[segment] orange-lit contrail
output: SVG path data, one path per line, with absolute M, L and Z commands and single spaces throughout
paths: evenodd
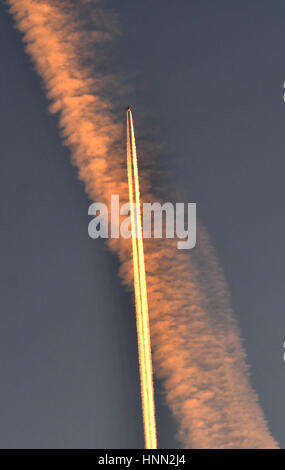
M 142 404 L 145 439 L 145 447 L 149 449 L 157 449 L 156 426 L 154 398 L 150 332 L 145 268 L 143 244 L 140 203 L 140 196 L 138 170 L 134 128 L 131 110 L 128 107 L 127 114 L 127 165 L 128 175 L 129 197 L 131 208 L 132 245 L 134 280 L 138 344 L 140 371 Z
M 144 397 L 147 404 L 151 374 L 147 376 L 147 355 L 148 335 L 144 336 L 145 318 L 142 314 L 144 303 L 144 270 L 140 278 L 141 256 L 144 252 L 147 280 L 147 291 L 150 314 L 152 351 L 154 370 L 165 391 L 165 401 L 177 422 L 178 437 L 184 448 L 232 448 L 252 449 L 277 448 L 278 444 L 271 434 L 249 377 L 246 357 L 237 322 L 234 316 L 229 291 L 217 256 L 205 229 L 198 223 L 197 245 L 193 251 L 177 253 L 177 240 L 167 239 L 144 240 L 144 245 L 133 237 L 135 269 L 132 269 L 131 242 L 123 237 L 109 239 L 108 246 L 120 258 L 120 277 L 128 289 L 135 285 L 137 310 L 140 314 L 138 326 L 140 364 Z M 98 0 L 6 0 L 18 29 L 22 32 L 25 47 L 42 79 L 50 104 L 50 111 L 57 114 L 62 137 L 72 152 L 72 161 L 77 167 L 90 199 L 108 204 L 113 194 L 119 194 L 121 203 L 136 199 L 139 194 L 134 136 L 129 112 L 129 161 L 133 183 L 130 198 L 124 164 L 126 156 L 122 149 L 123 129 L 121 114 L 117 114 L 118 95 L 124 87 L 117 77 L 106 76 L 105 66 L 110 60 L 102 61 L 102 44 L 108 43 L 117 33 L 115 16 Z M 157 191 L 152 186 L 148 172 L 140 170 L 140 177 L 144 184 L 142 201 L 157 202 Z M 148 443 L 152 438 L 150 408 L 144 407 L 144 420 L 147 429 Z M 166 191 L 167 199 L 170 195 L 167 188 L 159 188 Z M 140 229 L 133 223 L 134 229 Z

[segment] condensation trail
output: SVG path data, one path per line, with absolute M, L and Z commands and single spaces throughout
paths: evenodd
M 166 239 L 144 240 L 144 252 L 147 280 L 147 290 L 150 314 L 152 353 L 155 375 L 162 382 L 165 393 L 165 401 L 177 421 L 178 437 L 185 448 L 237 448 L 248 449 L 277 448 L 278 444 L 272 436 L 250 380 L 246 358 L 237 322 L 233 313 L 229 290 L 213 246 L 205 229 L 198 224 L 197 245 L 191 252 L 177 252 L 177 240 Z M 130 201 L 125 165 L 126 156 L 122 144 L 124 137 L 121 110 L 117 114 L 118 97 L 117 92 L 121 87 L 117 77 L 106 76 L 106 68 L 110 61 L 108 57 L 104 56 L 103 67 L 99 64 L 105 52 L 103 45 L 116 35 L 116 26 L 113 13 L 101 9 L 99 0 L 7 0 L 18 29 L 22 32 L 25 47 L 42 79 L 50 104 L 50 111 L 57 114 L 62 137 L 72 152 L 72 160 L 79 170 L 79 175 L 91 200 L 102 202 L 109 206 L 111 196 L 118 193 L 122 204 Z M 130 240 L 115 237 L 108 240 L 108 247 L 119 256 L 121 280 L 129 290 L 133 290 L 134 283 L 140 287 L 139 273 L 134 274 Z M 140 169 L 140 178 L 143 183 L 142 202 L 158 202 L 156 191 L 151 182 L 147 170 Z M 134 252 L 138 269 L 141 245 L 137 244 Z M 106 87 L 111 80 L 113 86 L 111 95 L 107 96 Z M 142 301 L 141 296 L 137 296 L 136 304 L 140 310 Z M 138 181 L 133 160 L 134 186 Z M 140 369 L 146 377 L 145 363 L 141 362 Z M 136 199 L 136 188 L 132 189 L 133 193 L 132 200 Z M 138 325 L 138 330 L 144 326 L 142 319 Z M 129 142 L 129 146 L 135 149 L 134 142 Z
M 141 220 L 139 180 L 134 128 L 131 110 L 127 109 L 127 162 L 129 193 L 129 198 L 131 206 L 132 248 L 134 276 L 134 285 L 136 309 L 137 328 L 139 359 L 142 403 L 145 439 L 145 447 L 148 449 L 157 449 L 156 425 L 154 400 L 153 379 L 151 348 L 150 331 L 148 307 L 146 278 L 143 245 Z M 135 192 L 135 202 L 134 199 L 134 190 Z

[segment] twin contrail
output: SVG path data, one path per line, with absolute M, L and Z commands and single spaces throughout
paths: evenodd
M 154 397 L 151 346 L 148 305 L 144 255 L 141 218 L 141 207 L 139 183 L 137 158 L 135 138 L 132 113 L 128 107 L 127 112 L 127 165 L 129 192 L 129 197 L 131 208 L 132 247 L 134 278 L 134 284 L 138 345 L 140 373 L 143 416 L 145 440 L 145 447 L 148 449 L 157 449 L 156 427 Z
M 233 313 L 229 291 L 215 251 L 205 229 L 199 225 L 197 232 L 197 246 L 190 252 L 177 253 L 177 240 L 165 239 L 144 239 L 144 247 L 139 239 L 133 250 L 136 266 L 133 270 L 132 243 L 122 238 L 108 240 L 108 247 L 119 256 L 121 280 L 130 291 L 135 284 L 137 312 L 141 313 L 138 325 L 140 357 L 142 380 L 142 394 L 145 398 L 144 415 L 147 445 L 155 447 L 155 434 L 150 351 L 146 314 L 147 306 L 142 253 L 144 252 L 154 372 L 163 385 L 165 401 L 176 420 L 179 440 L 184 447 L 197 448 L 277 448 L 277 443 L 271 435 L 256 393 L 251 385 L 245 353 L 236 319 Z M 114 91 L 121 88 L 113 76 L 112 96 L 106 94 L 106 85 L 110 80 L 97 62 L 97 55 L 105 51 L 103 44 L 113 38 L 116 31 L 114 16 L 98 7 L 102 2 L 83 0 L 7 0 L 18 28 L 22 32 L 26 50 L 32 59 L 37 71 L 42 78 L 51 104 L 50 111 L 57 114 L 62 136 L 72 152 L 72 161 L 77 167 L 90 199 L 108 204 L 112 195 L 119 194 L 121 203 L 127 203 L 130 198 L 125 166 L 126 155 L 123 149 L 124 129 L 120 113 L 116 113 Z M 142 202 L 158 201 L 147 171 L 140 169 Z M 139 193 L 136 162 L 133 151 L 132 163 L 133 183 L 133 201 L 139 200 Z M 135 150 L 135 141 L 131 138 L 128 145 Z M 130 112 L 129 127 L 133 129 Z

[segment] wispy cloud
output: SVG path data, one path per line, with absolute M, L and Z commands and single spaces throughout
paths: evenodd
M 276 448 L 277 444 L 270 434 L 256 395 L 250 384 L 247 365 L 238 327 L 233 315 L 229 293 L 215 253 L 204 228 L 200 226 L 197 239 L 199 244 L 190 254 L 177 252 L 177 240 L 145 240 L 145 255 L 155 373 L 164 382 L 166 401 L 177 420 L 180 440 L 185 447 L 200 448 Z M 7 0 L 18 28 L 22 32 L 26 50 L 31 57 L 38 73 L 42 77 L 50 104 L 50 111 L 59 115 L 59 124 L 64 141 L 72 150 L 72 161 L 78 168 L 80 177 L 84 182 L 90 198 L 108 204 L 111 194 L 119 194 L 122 202 L 128 201 L 128 191 L 124 152 L 122 148 L 123 136 L 123 120 L 115 112 L 112 96 L 106 96 L 106 85 L 111 78 L 102 73 L 102 61 L 105 53 L 104 46 L 118 31 L 116 16 L 111 12 L 106 11 L 98 1 L 42 0 Z M 109 247 L 118 254 L 121 262 L 120 274 L 124 284 L 131 288 L 133 284 L 132 271 L 131 245 L 128 240 L 118 239 L 109 241 Z M 143 199 L 149 201 L 154 199 L 147 173 L 143 173 L 144 189 Z M 88 8 L 88 24 L 84 20 Z M 113 90 L 117 82 L 112 78 Z

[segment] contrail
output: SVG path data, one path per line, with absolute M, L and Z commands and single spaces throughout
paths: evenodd
M 134 129 L 131 109 L 127 108 L 127 162 L 129 193 L 129 198 L 131 206 L 132 246 L 134 274 L 134 285 L 136 304 L 137 330 L 141 384 L 141 391 L 144 425 L 145 439 L 145 447 L 148 449 L 157 449 L 156 427 L 154 397 L 150 331 L 146 279 L 143 243 L 140 206 L 141 208 L 137 158 Z M 134 200 L 133 187 L 135 191 L 135 202 Z
M 165 401 L 177 422 L 179 440 L 184 447 L 197 448 L 252 448 L 257 449 L 278 447 L 269 430 L 255 392 L 251 385 L 245 353 L 236 319 L 233 313 L 229 291 L 215 251 L 204 228 L 200 224 L 197 234 L 197 246 L 190 252 L 177 252 L 177 240 L 163 239 L 144 239 L 144 251 L 154 372 L 161 381 L 165 392 Z M 102 73 L 96 56 L 104 51 L 103 45 L 112 39 L 116 33 L 114 15 L 98 6 L 100 2 L 59 0 L 7 0 L 17 26 L 22 33 L 26 50 L 32 59 L 38 73 L 42 77 L 48 98 L 51 102 L 50 111 L 58 114 L 59 124 L 64 141 L 72 151 L 72 160 L 79 170 L 79 178 L 84 181 L 87 193 L 92 200 L 102 202 L 108 205 L 112 194 L 119 194 L 122 204 L 129 201 L 129 189 L 125 171 L 124 132 L 121 117 L 115 111 L 116 95 L 106 96 L 106 86 L 111 80 Z M 134 273 L 131 242 L 122 238 L 111 238 L 108 243 L 109 248 L 118 255 L 121 264 L 120 275 L 123 283 L 131 291 L 134 285 L 140 285 L 139 272 Z M 141 202 L 153 202 L 158 200 L 149 180 L 148 173 L 139 168 L 142 185 Z M 134 254 L 137 258 L 136 265 L 140 266 L 140 244 Z M 141 370 L 145 386 L 149 382 L 145 371 Z M 142 301 L 136 296 L 136 305 L 142 310 Z M 121 87 L 113 78 L 113 90 Z M 150 416 L 145 414 L 145 421 L 150 428 Z M 144 327 L 141 321 L 138 325 L 138 331 Z M 137 199 L 135 190 L 132 199 Z M 145 364 L 140 364 L 140 368 L 146 368 Z

